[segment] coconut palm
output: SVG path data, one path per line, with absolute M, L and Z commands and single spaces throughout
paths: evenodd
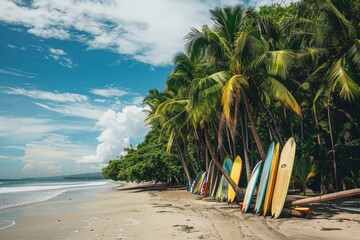
M 223 112 L 231 129 L 231 133 L 233 144 L 236 145 L 236 130 L 240 109 L 241 107 L 248 117 L 253 136 L 259 151 L 261 159 L 265 159 L 265 152 L 257 130 L 255 118 L 253 112 L 253 108 L 257 104 L 250 104 L 266 97 L 277 100 L 287 107 L 293 110 L 297 114 L 301 115 L 301 108 L 292 95 L 281 82 L 286 79 L 291 68 L 295 61 L 295 54 L 290 50 L 283 50 L 279 49 L 279 35 L 276 26 L 267 18 L 257 17 L 253 10 L 244 8 L 240 6 L 219 8 L 210 11 L 212 19 L 215 24 L 213 28 L 204 26 L 202 31 L 193 29 L 187 37 L 188 42 L 187 47 L 189 51 L 198 52 L 201 50 L 210 60 L 219 71 L 227 74 L 226 82 L 222 89 L 222 98 Z M 242 125 L 241 129 L 247 175 L 250 179 L 251 170 L 247 155 L 243 126 Z M 240 119 L 240 125 L 244 124 L 243 119 Z
M 339 179 L 337 169 L 337 162 L 335 148 L 335 140 L 332 121 L 332 110 L 336 108 L 334 98 L 340 98 L 342 101 L 353 102 L 357 100 L 360 94 L 359 78 L 360 62 L 360 40 L 358 39 L 360 34 L 358 25 L 359 21 L 351 12 L 360 7 L 354 2 L 344 0 L 342 5 L 339 1 L 306 1 L 299 7 L 305 11 L 299 11 L 298 17 L 289 21 L 288 29 L 292 29 L 288 39 L 294 48 L 300 48 L 302 65 L 309 69 L 309 76 L 301 86 L 302 88 L 313 89 L 317 89 L 313 94 L 313 110 L 317 128 L 319 129 L 319 123 L 318 116 L 322 107 L 326 109 L 331 148 L 331 153 L 333 161 L 333 167 L 335 182 L 335 188 L 338 189 L 338 185 Z M 318 132 L 318 144 L 322 145 L 321 139 Z M 348 119 L 352 119 L 350 115 L 343 111 Z M 353 17 L 352 22 L 346 17 Z

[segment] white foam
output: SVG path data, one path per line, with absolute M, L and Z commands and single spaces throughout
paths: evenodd
M 49 185 L 43 186 L 39 185 L 29 186 L 9 187 L 4 187 L 0 188 L 0 194 L 5 193 L 27 192 L 37 191 L 48 190 L 54 190 L 68 188 L 80 187 L 84 187 L 99 186 L 107 184 L 107 182 L 103 181 L 99 182 L 95 182 L 78 184 L 70 184 L 64 185 L 66 184 L 58 185 Z
M 9 220 L 0 220 L 1 221 L 6 223 L 10 223 L 9 224 L 2 227 L 0 227 L 0 230 L 14 226 L 16 223 L 15 221 Z

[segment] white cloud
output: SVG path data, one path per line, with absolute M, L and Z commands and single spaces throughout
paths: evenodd
M 68 55 L 64 52 L 65 51 L 61 49 L 57 49 L 51 48 L 49 49 L 52 54 L 60 56 L 58 55 Z
M 54 38 L 64 40 L 69 39 L 79 41 L 87 45 L 89 49 L 108 49 L 123 55 L 128 55 L 138 61 L 156 66 L 171 64 L 174 55 L 183 49 L 183 39 L 192 27 L 200 28 L 203 24 L 211 24 L 209 16 L 209 9 L 218 6 L 231 5 L 245 3 L 257 7 L 262 5 L 275 3 L 288 4 L 296 1 L 290 0 L 237 0 L 130 0 L 104 0 L 100 1 L 88 0 L 32 0 L 28 5 L 18 4 L 10 0 L 1 0 L 0 5 L 0 21 L 12 24 L 25 26 L 31 34 L 44 38 Z
M 49 57 L 54 59 L 56 61 L 62 66 L 65 67 L 72 69 L 72 68 L 77 67 L 77 65 L 73 63 L 73 61 L 68 57 L 66 52 L 64 50 L 60 49 L 57 49 L 51 48 L 49 49 L 50 53 Z
M 36 90 L 30 90 L 22 88 L 0 87 L 1 88 L 3 93 L 17 95 L 21 95 L 37 99 L 52 101 L 57 102 L 85 102 L 88 100 L 87 96 L 79 94 L 69 93 L 56 93 L 46 91 Z
M 59 132 L 70 132 L 74 133 L 77 132 L 90 131 L 90 127 L 77 124 L 57 123 L 52 120 L 48 119 L 26 118 L 14 118 L 0 117 L 0 138 L 2 142 L 8 142 L 15 141 L 19 143 L 24 143 L 29 141 L 36 140 L 41 138 L 45 135 L 50 133 Z
M 23 169 L 26 174 L 30 175 L 34 174 L 38 176 L 40 175 L 48 175 L 61 174 L 75 172 L 76 167 L 75 166 L 76 160 L 82 156 L 92 153 L 92 148 L 79 144 L 71 142 L 67 136 L 56 134 L 51 134 L 46 136 L 39 141 L 34 141 L 26 144 L 25 149 L 25 154 L 20 158 L 23 162 L 24 166 Z
M 120 97 L 125 95 L 130 94 L 130 93 L 124 90 L 114 88 L 110 87 L 102 89 L 92 89 L 91 92 L 92 93 L 99 96 L 106 97 Z
M 59 113 L 64 115 L 67 116 L 77 117 L 90 119 L 97 120 L 101 117 L 104 111 L 100 108 L 93 106 L 88 103 L 81 103 L 59 104 L 53 104 L 49 105 L 35 102 L 35 104 L 47 110 Z
M 136 105 L 143 104 L 144 97 L 140 96 L 139 97 L 135 97 L 132 99 L 132 103 Z
M 17 47 L 16 46 L 11 44 L 7 44 L 8 47 L 12 49 L 17 49 Z
M 16 69 L 12 68 L 7 68 L 9 69 L 4 70 L 6 69 L 0 69 L 0 74 L 11 75 L 11 76 L 22 77 L 31 78 L 35 78 L 37 74 L 35 73 L 31 73 Z
M 78 159 L 77 163 L 99 163 L 97 164 L 105 163 L 119 155 L 123 154 L 123 148 L 128 147 L 132 139 L 144 138 L 150 129 L 149 126 L 144 126 L 144 121 L 146 117 L 146 113 L 143 112 L 144 108 L 135 106 L 127 106 L 120 112 L 116 112 L 112 110 L 106 111 L 96 125 L 103 131 L 97 139 L 100 143 L 97 146 L 95 155 L 88 155 Z
M 192 26 L 199 27 L 209 21 L 209 15 L 208 11 L 210 4 L 204 1 L 182 0 L 174 0 L 170 1 L 164 0 L 130 0 L 81 1 L 65 0 L 61 1 L 55 0 L 34 0 L 26 6 L 15 3 L 9 0 L 1 0 L 0 5 L 0 21 L 12 24 L 25 26 L 31 34 L 44 38 L 71 39 L 85 43 L 91 49 L 109 49 L 120 54 L 131 55 L 133 59 L 154 65 L 170 64 L 174 54 L 183 49 L 183 38 Z

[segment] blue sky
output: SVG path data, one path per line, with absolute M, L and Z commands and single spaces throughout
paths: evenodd
M 18 0 L 0 0 L 0 178 L 12 178 L 57 175 L 101 171 L 108 161 L 123 153 L 123 148 L 140 142 L 149 130 L 143 123 L 145 116 L 144 107 L 141 103 L 148 90 L 152 88 L 164 89 L 167 76 L 171 73 L 173 67 L 171 63 L 175 54 L 183 49 L 183 38 L 192 26 L 199 28 L 204 24 L 210 23 L 208 9 L 217 6 L 222 6 L 241 2 L 229 0 L 224 1 L 164 0 L 99 1 L 41 0 L 26 1 Z M 248 4 L 262 4 L 274 2 L 273 1 L 244 1 Z

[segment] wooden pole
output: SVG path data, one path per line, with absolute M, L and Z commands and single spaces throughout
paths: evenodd
M 340 198 L 349 197 L 357 195 L 360 195 L 360 188 L 354 188 L 356 189 L 347 190 L 319 196 L 315 197 L 312 197 L 304 199 L 292 201 L 291 204 L 293 206 L 303 205 L 313 203 L 318 203 L 332 200 Z

